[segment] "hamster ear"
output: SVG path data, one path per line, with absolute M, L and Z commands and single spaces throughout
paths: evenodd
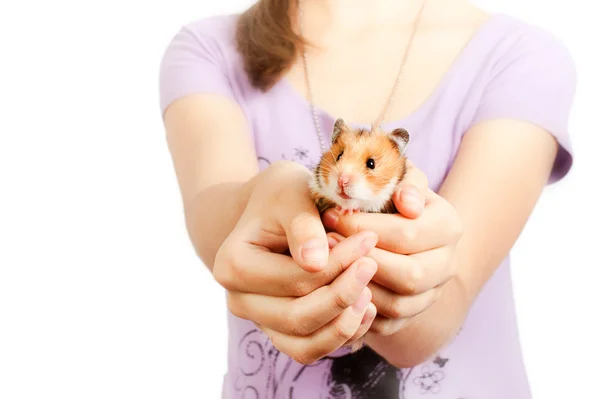
M 342 118 L 338 118 L 335 122 L 333 128 L 332 139 L 332 143 L 336 143 L 337 139 L 341 133 L 347 131 L 347 126 L 345 122 Z
M 400 128 L 396 128 L 398 129 L 394 129 L 390 134 L 390 137 L 395 141 L 398 146 L 401 153 L 403 155 L 410 141 L 410 135 L 406 129 Z

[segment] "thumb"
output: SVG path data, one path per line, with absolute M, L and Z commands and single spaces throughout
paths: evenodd
M 329 250 L 329 245 L 327 235 L 319 214 L 316 208 L 305 210 L 301 212 L 295 212 L 292 206 L 286 213 L 295 213 L 282 220 L 282 226 L 285 230 L 290 252 L 294 260 L 305 270 L 309 272 L 316 272 L 321 270 L 328 264 Z
M 399 213 L 404 216 L 413 219 L 419 217 L 423 211 L 425 199 L 423 195 L 419 190 L 419 189 L 412 185 L 400 185 L 398 188 L 393 197 L 394 204 Z
M 418 217 L 422 214 L 425 203 L 425 197 L 428 191 L 428 179 L 425 173 L 419 169 L 408 159 L 406 162 L 406 172 L 393 197 L 394 204 L 399 213 L 405 217 L 413 219 Z

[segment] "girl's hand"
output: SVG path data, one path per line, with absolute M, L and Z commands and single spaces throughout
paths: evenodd
M 378 271 L 368 286 L 373 294 L 373 302 L 377 308 L 378 315 L 370 330 L 383 335 L 390 335 L 396 332 L 409 320 L 429 307 L 438 299 L 445 284 L 454 277 L 456 270 L 454 251 L 461 234 L 461 225 L 457 213 L 445 199 L 428 189 L 425 175 L 409 163 L 408 172 L 393 200 L 400 215 L 361 213 L 350 215 L 341 215 L 333 210 L 326 212 L 323 218 L 325 226 L 335 232 L 328 234 L 335 243 L 348 236 L 364 230 L 374 231 L 379 237 L 378 246 L 368 254 L 378 264 Z
M 308 184 L 311 174 L 306 168 L 291 162 L 281 162 L 272 165 L 255 178 L 247 206 L 237 225 L 218 251 L 213 270 L 214 277 L 228 292 L 228 307 L 235 316 L 252 321 L 269 336 L 276 348 L 300 363 L 309 364 L 345 345 L 351 344 L 366 333 L 376 315 L 376 307 L 371 303 L 372 293 L 366 286 L 376 272 L 377 266 L 373 259 L 365 257 L 376 245 L 377 237 L 373 232 L 363 231 L 343 239 L 330 251 L 327 236 L 316 208 L 309 195 Z

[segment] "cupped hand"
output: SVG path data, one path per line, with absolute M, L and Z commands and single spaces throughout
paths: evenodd
M 343 239 L 331 251 L 326 233 L 308 190 L 310 171 L 294 163 L 282 162 L 273 165 L 261 173 L 257 178 L 245 210 L 237 225 L 218 251 L 213 269 L 214 278 L 228 291 L 228 307 L 235 316 L 252 321 L 268 335 L 276 348 L 300 363 L 310 364 L 343 346 L 354 343 L 367 332 L 376 315 L 376 308 L 371 302 L 372 294 L 367 285 L 376 272 L 377 266 L 374 260 L 364 256 L 374 249 L 378 238 L 373 232 L 363 231 Z
M 413 317 L 427 309 L 438 299 L 445 284 L 453 278 L 456 272 L 456 264 L 454 253 L 456 245 L 461 236 L 461 224 L 456 211 L 446 200 L 428 188 L 426 176 L 410 162 L 406 175 L 394 196 L 394 202 L 400 214 L 359 213 L 351 215 L 342 215 L 334 210 L 327 211 L 323 217 L 324 225 L 334 232 L 328 234 L 334 243 L 362 231 L 374 231 L 378 237 L 377 247 L 368 254 L 378 264 L 378 271 L 368 286 L 371 290 L 378 315 L 369 330 L 384 335 L 390 335 L 398 331 Z

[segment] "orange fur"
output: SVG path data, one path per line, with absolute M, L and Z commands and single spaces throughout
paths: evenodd
M 323 155 L 315 171 L 315 178 L 319 180 L 319 174 L 323 185 L 328 185 L 335 170 L 336 177 L 340 170 L 350 170 L 355 174 L 363 177 L 374 194 L 382 192 L 394 178 L 402 179 L 406 170 L 406 158 L 402 155 L 397 143 L 392 140 L 390 134 L 373 129 L 369 130 L 354 130 L 341 122 L 333 128 L 338 130 L 329 151 Z M 332 198 L 328 198 L 319 190 L 312 190 L 320 210 L 322 211 L 336 204 Z M 396 212 L 390 197 L 390 202 L 379 211 L 381 212 Z M 367 162 L 371 158 L 375 164 L 374 170 L 367 167 Z M 341 158 L 337 160 L 341 153 Z

